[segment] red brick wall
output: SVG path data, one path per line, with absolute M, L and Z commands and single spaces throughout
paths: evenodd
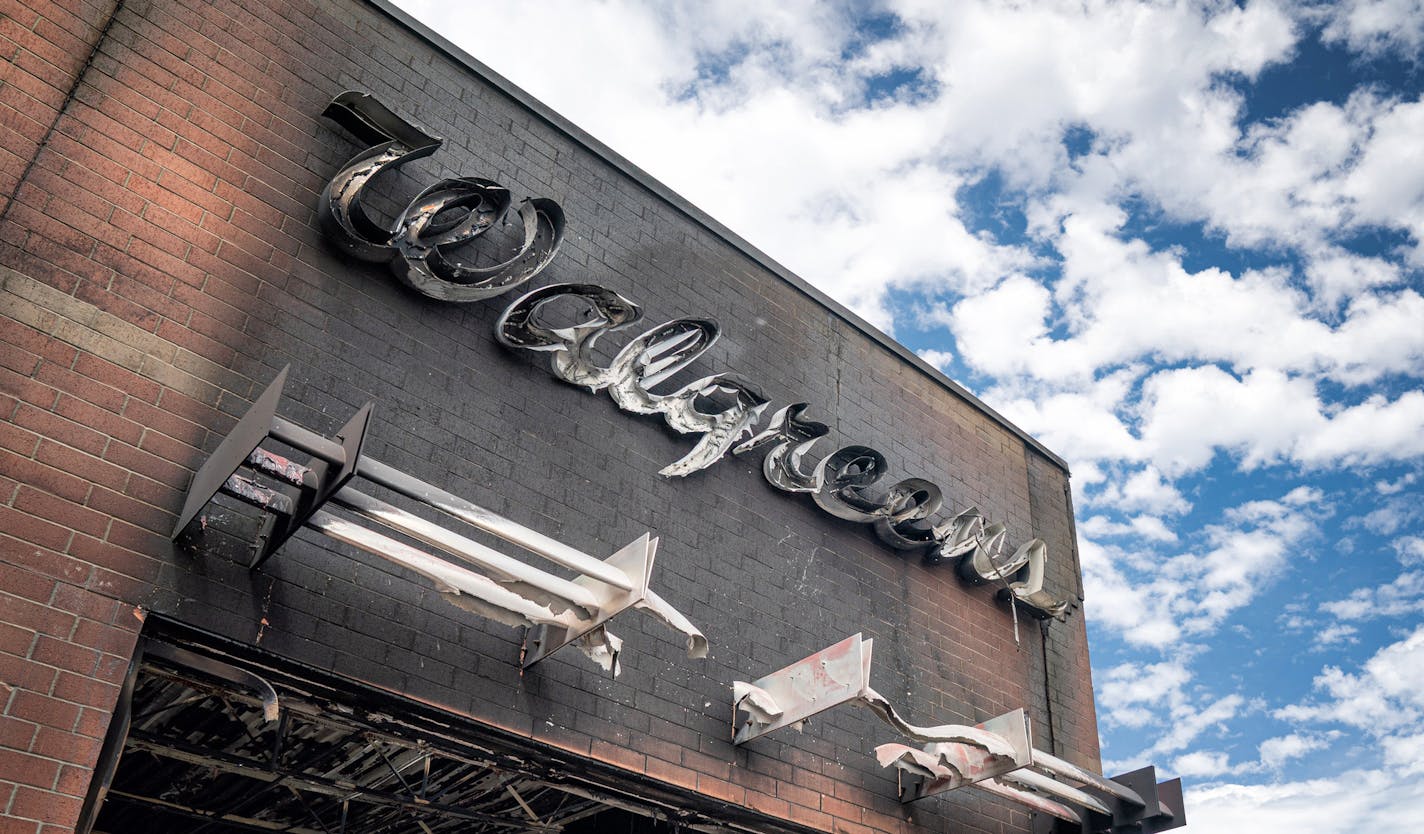
M 4 212 L 24 172 L 60 112 L 113 9 L 114 0 L 98 0 L 94 2 L 38 3 L 7 0 L 0 4 L 0 123 L 0 213 Z
M 771 490 L 742 458 L 683 481 L 663 481 L 653 473 L 685 451 L 686 442 L 547 376 L 536 362 L 499 350 L 488 334 L 503 301 L 454 309 L 406 294 L 378 268 L 342 260 L 324 247 L 312 214 L 319 189 L 356 146 L 318 115 L 336 91 L 363 88 L 452 141 L 418 170 L 419 186 L 448 175 L 493 176 L 520 194 L 556 197 L 571 218 L 564 251 L 541 279 L 605 281 L 662 316 L 718 315 L 726 334 L 704 365 L 755 377 L 779 403 L 808 398 L 839 434 L 824 441 L 876 444 L 905 472 L 942 483 L 953 508 L 975 504 L 1016 532 L 1049 540 L 1054 589 L 1077 590 L 1065 473 L 1016 436 L 526 109 L 360 1 L 125 0 L 77 87 L 72 84 L 109 14 L 109 5 L 10 4 L 0 34 L 12 57 L 0 88 L 0 199 L 7 200 L 0 242 L 0 678 L 0 805 L 5 833 L 71 828 L 143 611 L 154 610 L 685 787 L 830 831 L 1023 831 L 1024 814 L 963 792 L 904 809 L 868 749 L 890 735 L 861 709 L 829 712 L 806 733 L 775 736 L 734 751 L 727 740 L 728 683 L 758 676 L 861 629 L 878 638 L 873 682 L 921 724 L 980 720 L 1021 705 L 1029 707 L 1040 746 L 1095 767 L 1097 743 L 1082 616 L 1044 631 L 1025 620 L 1016 645 L 1007 609 L 988 593 L 887 550 L 861 527 L 830 521 L 808 502 Z M 329 432 L 368 398 L 378 402 L 371 440 L 379 457 L 593 552 L 609 552 L 648 528 L 663 536 L 655 585 L 713 639 L 713 657 L 699 665 L 682 659 L 677 637 L 630 621 L 624 677 L 614 684 L 571 661 L 555 659 L 520 677 L 517 632 L 451 612 L 408 580 L 301 537 L 256 576 L 234 552 L 176 552 L 167 540 L 190 475 L 277 368 L 291 361 L 294 375 L 280 413 Z M 408 195 L 418 182 L 404 177 L 390 187 Z

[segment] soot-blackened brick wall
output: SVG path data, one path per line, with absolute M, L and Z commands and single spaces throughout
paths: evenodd
M 1049 588 L 1062 596 L 1080 594 L 1066 472 L 1037 447 L 777 272 L 724 231 L 517 95 L 376 7 L 356 0 L 123 2 L 8 4 L 2 36 L 11 59 L 0 92 L 5 153 L 0 156 L 0 273 L 5 326 L 0 363 L 0 807 L 10 832 L 72 828 L 131 646 L 147 611 L 163 614 L 693 790 L 826 831 L 1020 831 L 1026 815 L 964 791 L 902 808 L 870 748 L 895 736 L 867 712 L 844 706 L 815 720 L 803 734 L 783 731 L 736 750 L 729 743 L 730 682 L 753 679 L 859 630 L 876 639 L 872 684 L 919 723 L 974 722 L 1026 705 L 1039 747 L 1096 767 L 1096 731 L 1082 617 L 1044 628 L 1021 617 L 1017 644 L 1009 610 L 983 590 L 882 546 L 863 525 L 845 524 L 762 480 L 759 459 L 732 458 L 685 479 L 663 480 L 656 471 L 686 452 L 690 440 L 551 377 L 539 356 L 504 351 L 491 336 L 495 317 L 516 294 L 464 307 L 438 303 L 401 288 L 382 267 L 343 260 L 323 244 L 313 214 L 322 185 L 359 146 L 319 114 L 337 92 L 362 89 L 448 141 L 382 187 L 403 198 L 442 176 L 482 176 L 564 206 L 569 228 L 561 255 L 534 281 L 603 283 L 643 305 L 649 324 L 683 316 L 716 317 L 724 336 L 684 377 L 731 370 L 754 380 L 777 405 L 804 400 L 836 430 L 817 451 L 859 441 L 883 450 L 898 475 L 927 477 L 944 487 L 949 509 L 973 505 L 1010 526 L 1012 545 L 1037 534 L 1050 544 Z M 616 682 L 570 652 L 519 675 L 519 632 L 450 608 L 423 584 L 303 533 L 257 574 L 216 532 L 206 546 L 177 551 L 167 540 L 190 476 L 280 367 L 293 366 L 280 414 L 329 434 L 366 400 L 376 401 L 369 454 L 594 554 L 607 554 L 649 529 L 662 539 L 653 586 L 710 637 L 711 657 L 690 662 L 676 634 L 634 613 L 614 622 L 627 647 Z M 208 518 L 215 530 L 238 521 L 217 509 Z

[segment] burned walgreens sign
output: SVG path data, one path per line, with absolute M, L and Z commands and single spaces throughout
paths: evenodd
M 827 425 L 808 418 L 809 403 L 794 403 L 773 411 L 765 426 L 757 427 L 771 404 L 754 383 L 728 372 L 706 376 L 661 394 L 653 391 L 687 368 L 720 337 L 720 327 L 710 318 L 680 318 L 647 329 L 624 345 L 606 365 L 595 359 L 594 346 L 608 334 L 631 330 L 643 317 L 638 305 L 618 292 L 595 283 L 563 283 L 536 288 L 513 301 L 497 319 L 495 337 L 508 348 L 550 353 L 550 369 L 559 380 L 597 392 L 606 391 L 622 411 L 660 417 L 676 432 L 697 438 L 686 455 L 660 470 L 665 477 L 682 477 L 707 468 L 729 456 L 764 450 L 763 472 L 769 484 L 785 492 L 806 493 L 826 514 L 872 526 L 879 539 L 895 549 L 922 554 L 927 564 L 952 564 L 971 584 L 993 583 L 1008 600 L 1042 618 L 1065 618 L 1072 604 L 1043 589 L 1047 544 L 1035 537 L 1009 550 L 1007 528 L 971 507 L 947 518 L 940 515 L 944 502 L 941 487 L 923 478 L 906 478 L 882 488 L 889 469 L 884 455 L 870 446 L 848 445 L 816 459 L 812 447 L 831 432 Z M 405 285 L 433 299 L 464 304 L 496 297 L 523 286 L 555 258 L 565 229 L 564 214 L 554 200 L 528 198 L 515 207 L 509 190 L 479 177 L 444 178 L 419 192 L 388 226 L 373 220 L 363 205 L 377 176 L 435 152 L 443 142 L 404 120 L 368 94 L 348 91 L 336 97 L 324 113 L 367 145 L 334 175 L 320 197 L 318 213 L 323 232 L 337 249 L 355 259 L 386 264 Z M 491 265 L 468 258 L 474 245 L 513 209 L 523 236 L 513 255 Z M 539 314 L 552 304 L 574 299 L 586 312 L 572 324 L 552 326 Z

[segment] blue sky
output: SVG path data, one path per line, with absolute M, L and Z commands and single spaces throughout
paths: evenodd
M 480 5 L 404 0 L 411 12 L 933 363 L 1070 460 L 1074 476 L 1105 768 L 1115 772 L 1150 763 L 1187 779 L 1193 832 L 1394 830 L 1424 810 L 1424 129 L 1424 9 L 1418 0 L 1232 4 L 716 3 L 551 2 Z

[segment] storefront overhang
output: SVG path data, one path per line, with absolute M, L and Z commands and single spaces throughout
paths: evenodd
M 348 834 L 352 832 L 576 832 L 600 830 L 615 821 L 633 831 L 798 832 L 810 830 L 543 744 L 403 696 L 332 675 L 166 619 L 150 617 L 94 779 L 78 832 L 208 832 L 212 834 L 283 831 L 299 834 Z

